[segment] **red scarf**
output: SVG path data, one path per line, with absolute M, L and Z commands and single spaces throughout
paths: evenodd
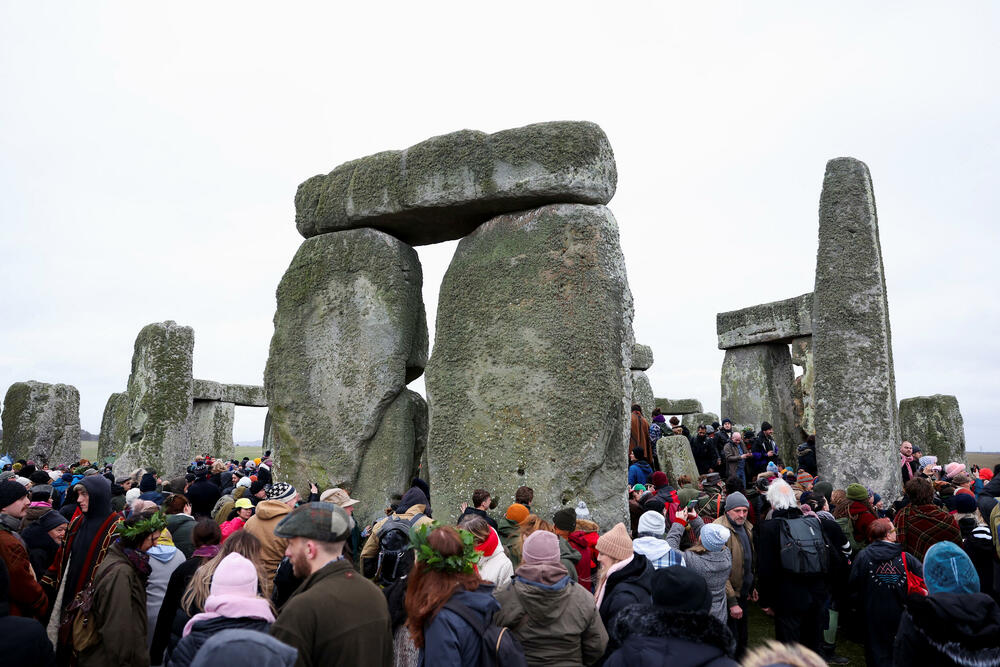
M 491 526 L 489 536 L 482 544 L 475 546 L 475 550 L 481 552 L 486 557 L 492 556 L 499 544 L 499 539 L 495 530 L 494 531 Z

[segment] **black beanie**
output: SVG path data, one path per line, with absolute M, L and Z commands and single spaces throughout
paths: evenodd
M 574 508 L 562 508 L 553 515 L 553 523 L 556 528 L 569 532 L 576 531 L 576 513 Z
M 29 479 L 33 485 L 38 485 L 51 484 L 51 478 L 47 472 L 43 471 L 36 471 L 30 475 Z
M 46 532 L 58 527 L 60 525 L 68 523 L 67 519 L 59 512 L 55 510 L 49 510 L 38 519 L 37 522 Z
M 266 483 L 260 480 L 257 480 L 252 482 L 249 489 L 250 495 L 254 496 L 262 490 L 263 490 L 266 485 Z
M 156 487 L 156 477 L 151 473 L 145 473 L 142 477 L 139 484 L 139 489 L 141 493 L 155 491 Z
M 761 431 L 766 431 L 772 429 L 772 425 L 769 422 L 765 421 L 761 423 Z
M 21 483 L 11 480 L 5 480 L 0 483 L 0 511 L 23 497 L 28 495 L 28 491 Z
M 652 601 L 655 606 L 674 611 L 680 611 L 708 613 L 711 607 L 712 597 L 705 580 L 702 576 L 686 567 L 675 565 L 653 571 L 651 581 Z

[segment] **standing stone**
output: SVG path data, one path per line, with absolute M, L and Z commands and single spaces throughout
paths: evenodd
M 130 471 L 137 467 L 154 468 L 160 476 L 168 477 L 183 473 L 194 454 L 191 444 L 192 388 L 192 372 L 194 333 L 191 327 L 177 325 L 173 320 L 148 325 L 141 330 L 136 339 L 128 385 L 128 412 L 129 438 L 116 462 L 116 470 Z
M 558 508 L 585 500 L 595 520 L 606 529 L 627 518 L 625 487 L 630 408 L 633 307 L 615 219 L 605 207 L 563 204 L 497 217 L 483 224 L 460 243 L 441 286 L 435 343 L 426 378 L 431 418 L 429 445 L 434 509 L 443 520 L 453 520 L 473 489 L 486 488 L 499 499 L 510 499 L 521 484 L 533 487 L 537 514 L 550 517 Z
M 967 463 L 964 423 L 956 396 L 936 394 L 937 395 L 908 398 L 901 401 L 899 407 L 901 439 L 921 448 L 923 455 L 933 455 L 938 457 L 939 464 L 943 466 L 952 461 Z
M 788 345 L 783 343 L 769 343 L 726 349 L 721 372 L 721 410 L 724 417 L 731 419 L 734 424 L 747 425 L 753 424 L 757 432 L 762 421 L 768 421 L 774 427 L 774 438 L 778 445 L 784 461 L 795 468 L 797 459 L 797 446 L 804 440 L 794 425 L 793 385 L 794 374 Z
M 427 443 L 428 406 L 421 395 L 405 388 L 385 411 L 378 429 L 369 443 L 361 463 L 356 480 L 350 490 L 353 496 L 363 501 L 354 510 L 357 519 L 363 524 L 385 516 L 384 510 L 390 506 L 392 494 L 403 494 L 409 487 L 411 480 L 415 477 Z
M 901 494 L 901 477 L 897 458 L 900 439 L 888 306 L 874 195 L 868 167 L 858 160 L 838 157 L 827 164 L 819 211 L 819 236 L 813 314 L 815 422 L 819 473 L 837 489 L 857 481 L 878 491 L 889 503 Z
M 4 450 L 12 454 L 15 461 L 22 458 L 52 465 L 75 463 L 80 457 L 80 442 L 79 391 L 71 385 L 29 381 L 13 383 L 6 392 L 2 416 L 2 425 Z
M 127 392 L 112 393 L 104 409 L 98 443 L 98 459 L 102 460 L 110 456 L 118 456 L 122 453 L 129 438 L 128 416 L 129 406 Z
M 715 422 L 720 422 L 720 417 L 714 413 L 706 412 L 700 413 L 686 414 L 681 417 L 681 424 L 689 429 L 690 435 L 695 436 L 699 424 L 709 425 Z
M 644 371 L 649 369 L 653 364 L 653 353 L 650 346 L 636 343 L 633 348 L 631 370 L 638 371 Z
M 270 412 L 268 409 L 265 419 L 262 438 L 262 445 L 261 452 L 262 456 L 267 452 L 273 452 L 273 424 Z
M 208 453 L 215 458 L 230 459 L 234 457 L 235 449 L 233 438 L 235 407 L 233 403 L 214 401 L 205 401 L 196 400 L 193 404 L 191 442 L 191 450 L 197 454 Z
M 803 373 L 795 378 L 793 386 L 793 401 L 795 413 L 795 428 L 804 435 L 815 435 L 814 413 L 815 415 L 814 396 L 815 368 L 811 335 L 792 340 L 791 346 L 791 359 L 793 364 L 803 369 Z
M 303 242 L 278 286 L 276 315 L 264 382 L 273 435 L 273 449 L 279 477 L 303 489 L 308 480 L 324 485 L 353 487 L 366 454 L 386 412 L 405 387 L 407 369 L 420 368 L 427 354 L 423 312 L 421 267 L 415 249 L 387 234 L 368 228 L 320 235 Z
M 703 407 L 701 402 L 696 399 L 677 399 L 655 398 L 655 407 L 659 407 L 664 415 L 685 415 L 690 414 L 703 413 Z
M 643 414 L 648 421 L 651 421 L 651 417 L 652 411 L 655 406 L 655 400 L 651 384 L 646 374 L 642 371 L 631 370 L 632 382 L 632 392 L 631 403 L 641 405 Z
M 657 442 L 657 454 L 663 471 L 672 485 L 677 486 L 677 478 L 681 475 L 688 475 L 693 482 L 697 483 L 699 475 L 688 438 L 682 435 L 669 435 L 661 438 Z

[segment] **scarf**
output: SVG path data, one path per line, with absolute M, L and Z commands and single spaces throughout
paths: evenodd
M 206 598 L 205 607 L 206 611 L 193 616 L 184 627 L 182 637 L 188 636 L 195 625 L 199 622 L 219 617 L 236 618 L 248 617 L 262 619 L 270 623 L 274 622 L 275 618 L 268 601 L 262 598 L 232 594 L 228 595 L 210 595 Z
M 489 536 L 482 544 L 475 546 L 475 550 L 482 553 L 484 557 L 489 557 L 494 554 L 499 543 L 499 539 L 494 529 L 491 526 Z
M 904 469 L 904 476 L 908 479 L 913 479 L 913 472 L 911 468 L 908 464 L 914 460 L 914 456 L 904 456 L 900 451 L 900 467 Z
M 219 545 L 203 545 L 194 550 L 191 557 L 202 557 L 207 559 L 212 558 L 217 555 L 220 549 Z
M 149 561 L 149 554 L 130 548 L 122 547 L 122 552 L 140 575 L 145 583 L 152 571 Z
M 612 574 L 622 569 L 630 563 L 631 563 L 634 558 L 634 554 L 627 558 L 611 566 L 601 578 L 596 598 L 596 606 L 598 610 L 600 609 L 606 589 L 606 585 L 608 580 Z

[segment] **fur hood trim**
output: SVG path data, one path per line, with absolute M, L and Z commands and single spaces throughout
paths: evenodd
M 673 638 L 695 642 L 717 648 L 731 658 L 735 655 L 735 640 L 726 626 L 707 613 L 673 611 L 652 605 L 635 604 L 624 607 L 614 618 L 608 631 L 611 637 L 620 645 L 624 645 L 631 636 L 639 636 Z
M 798 644 L 783 644 L 772 640 L 767 642 L 766 646 L 753 649 L 747 654 L 742 663 L 742 667 L 775 667 L 779 666 L 798 667 L 826 667 L 826 662 L 819 655 L 803 646 Z

